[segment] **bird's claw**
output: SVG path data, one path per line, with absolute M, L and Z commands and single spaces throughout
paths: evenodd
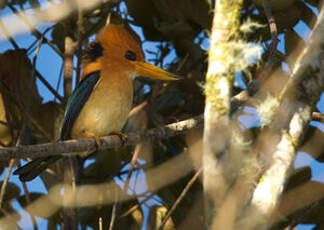
M 97 148 L 101 143 L 101 138 L 98 136 L 94 136 L 94 137 L 96 144 Z
M 83 136 L 86 137 L 90 137 L 94 138 L 96 144 L 96 148 L 99 148 L 97 147 L 101 144 L 101 140 L 100 136 L 98 136 L 92 133 L 85 130 L 83 132 Z
M 119 136 L 120 140 L 121 138 L 122 144 L 122 145 L 126 145 L 124 144 L 126 143 L 128 138 L 127 135 L 118 131 L 114 131 L 109 134 L 111 135 L 115 135 Z

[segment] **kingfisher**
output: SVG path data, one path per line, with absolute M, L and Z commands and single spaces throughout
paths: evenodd
M 138 42 L 124 29 L 121 26 L 109 24 L 97 35 L 95 39 L 89 46 L 83 65 L 83 71 L 81 75 L 81 80 L 72 93 L 67 103 L 65 112 L 59 141 L 89 137 L 93 137 L 98 145 L 100 144 L 100 137 L 107 135 L 118 134 L 124 141 L 127 136 L 120 131 L 125 124 L 133 103 L 133 91 L 132 78 L 138 76 L 143 76 L 160 80 L 177 80 L 178 76 L 146 62 L 141 48 Z M 35 178 L 51 164 L 52 164 L 63 157 L 58 155 L 42 158 L 38 158 L 17 169 L 14 174 L 19 175 L 20 181 L 29 181 Z

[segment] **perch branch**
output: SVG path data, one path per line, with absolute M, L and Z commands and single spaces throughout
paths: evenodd
M 29 157 L 33 158 L 38 157 L 43 157 L 53 155 L 58 155 L 77 154 L 80 152 L 96 150 L 96 146 L 95 142 L 93 138 L 83 138 L 85 139 L 74 140 L 70 140 L 62 142 L 46 143 L 45 144 L 31 145 L 13 147 L 3 148 L 0 149 L 0 159 L 22 158 Z M 155 140 L 164 139 L 177 135 L 194 128 L 202 127 L 203 123 L 203 119 L 202 114 L 193 118 L 186 120 L 170 124 L 163 127 L 155 128 L 150 130 L 146 133 L 142 134 L 130 133 L 126 142 L 124 145 L 133 145 L 142 141 L 149 139 L 153 141 Z M 101 138 L 102 144 L 98 148 L 98 150 L 103 150 L 108 148 L 112 148 L 122 146 L 123 144 L 119 137 L 114 135 L 115 136 L 106 136 Z
M 4 198 L 6 190 L 10 176 L 11 171 L 14 165 L 15 161 L 13 158 L 12 160 L 10 160 L 8 168 L 6 173 L 5 178 L 2 184 L 0 194 L 0 208 L 2 208 Z

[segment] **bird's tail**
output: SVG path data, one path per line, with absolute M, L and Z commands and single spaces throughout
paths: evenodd
M 33 179 L 39 175 L 41 173 L 51 164 L 52 164 L 58 160 L 61 159 L 62 156 L 48 156 L 50 157 L 41 158 L 37 158 L 23 166 L 14 171 L 13 174 L 18 175 L 19 175 L 19 179 L 22 181 L 29 181 Z

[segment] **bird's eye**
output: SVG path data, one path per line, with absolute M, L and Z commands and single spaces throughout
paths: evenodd
M 136 59 L 136 55 L 133 51 L 127 50 L 125 53 L 125 58 L 131 61 L 135 61 Z

